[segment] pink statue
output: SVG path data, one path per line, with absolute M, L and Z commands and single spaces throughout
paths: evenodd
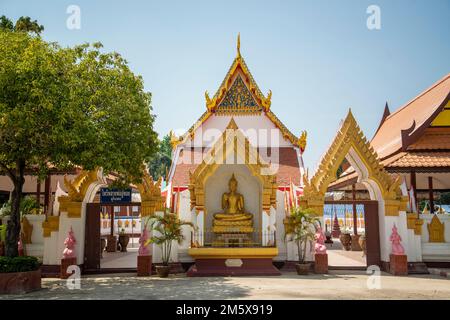
M 23 256 L 24 254 L 24 249 L 22 239 L 20 236 L 18 243 L 18 250 L 19 256 Z
M 138 253 L 140 256 L 146 256 L 150 255 L 150 253 L 147 242 L 148 240 L 148 233 L 146 225 L 143 230 L 139 239 L 139 244 L 140 244 L 139 248 Z
M 325 239 L 325 237 L 323 233 L 322 228 L 319 226 L 316 231 L 315 238 L 316 240 L 314 250 L 315 250 L 315 254 L 324 254 L 328 253 L 326 251 L 327 249 L 324 243 Z
M 404 255 L 405 253 L 405 251 L 402 245 L 401 244 L 401 236 L 398 234 L 396 225 L 394 224 L 393 228 L 392 229 L 392 233 L 389 239 L 392 243 L 392 254 L 395 255 Z
M 72 227 L 71 228 L 67 237 L 64 242 L 65 248 L 63 252 L 63 258 L 74 258 L 76 257 L 75 250 L 75 245 L 76 241 Z

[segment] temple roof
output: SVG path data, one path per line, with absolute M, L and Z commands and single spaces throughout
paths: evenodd
M 387 116 L 383 116 L 384 120 L 372 139 L 371 144 L 377 153 L 379 157 L 383 159 L 401 150 L 405 151 L 408 146 L 413 143 L 423 134 L 423 130 L 430 126 L 431 123 L 442 110 L 449 101 L 450 91 L 450 74 L 448 74 L 436 83 L 400 108 Z
M 412 170 L 419 172 L 439 172 L 450 170 L 450 126 L 434 126 L 439 116 L 449 108 L 450 86 L 450 73 L 393 113 L 389 113 L 389 108 L 386 104 L 381 122 L 371 142 L 372 146 L 381 160 L 380 163 L 391 173 L 408 172 Z M 340 177 L 329 185 L 329 190 L 336 190 L 344 186 L 355 183 L 357 179 L 357 175 L 353 168 L 349 167 Z
M 282 133 L 284 139 L 288 140 L 295 146 L 299 146 L 303 153 L 306 145 L 306 135 L 305 131 L 300 137 L 295 136 L 276 116 L 270 109 L 272 92 L 270 90 L 266 96 L 262 93 L 247 66 L 240 52 L 240 37 L 238 36 L 237 54 L 223 81 L 211 99 L 207 91 L 205 92 L 206 110 L 201 116 L 190 128 L 187 132 L 178 139 L 179 143 L 186 141 L 188 137 L 192 137 L 197 129 L 213 115 L 254 115 L 265 114 Z

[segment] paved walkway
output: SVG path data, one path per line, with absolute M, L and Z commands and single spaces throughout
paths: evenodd
M 380 289 L 369 289 L 367 285 L 368 276 L 365 272 L 353 271 L 333 271 L 326 275 L 317 275 L 299 276 L 294 273 L 286 273 L 278 277 L 225 277 L 188 278 L 184 275 L 172 275 L 166 279 L 161 279 L 155 276 L 150 277 L 138 278 L 133 275 L 104 275 L 88 276 L 81 278 L 81 290 L 67 290 L 66 282 L 58 279 L 43 279 L 43 290 L 20 296 L 2 296 L 1 299 L 135 299 L 302 299 L 450 299 L 450 280 L 437 275 L 417 275 L 405 277 L 395 277 L 383 272 L 380 278 Z
M 344 250 L 342 245 L 339 239 L 333 237 L 333 244 L 326 244 L 327 248 L 328 258 L 328 264 L 331 266 L 357 267 L 364 267 L 367 265 L 366 261 L 366 257 L 364 256 L 362 251 L 348 251 Z
M 137 268 L 137 262 L 138 248 L 134 248 L 128 247 L 126 252 L 104 252 L 103 257 L 100 261 L 101 268 Z

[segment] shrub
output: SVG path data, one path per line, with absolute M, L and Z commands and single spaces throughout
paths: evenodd
M 20 205 L 20 214 L 22 215 L 37 214 L 41 214 L 43 210 L 41 208 L 35 197 L 31 196 L 26 196 L 22 198 Z M 0 210 L 0 216 L 9 216 L 11 213 L 11 200 L 9 200 L 5 203 L 4 203 Z
M 0 257 L 0 273 L 26 272 L 38 270 L 40 266 L 40 263 L 36 257 L 28 256 L 21 256 L 19 257 Z

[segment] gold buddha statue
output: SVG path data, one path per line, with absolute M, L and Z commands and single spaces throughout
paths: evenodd
M 222 194 L 222 208 L 225 212 L 214 214 L 213 227 L 213 233 L 253 233 L 253 215 L 249 213 L 245 213 L 244 206 L 244 197 L 236 191 L 238 182 L 233 174 L 229 182 L 229 192 Z

